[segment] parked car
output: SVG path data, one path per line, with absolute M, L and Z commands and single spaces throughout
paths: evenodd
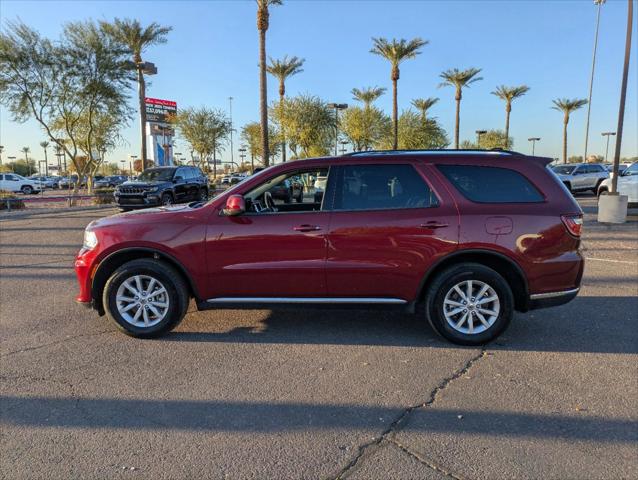
M 127 181 L 129 179 L 124 175 L 113 175 L 109 176 L 103 177 L 95 182 L 94 186 L 98 188 L 111 187 L 113 188 Z
M 582 163 L 580 164 L 567 164 L 554 166 L 552 169 L 567 188 L 572 192 L 581 192 L 590 190 L 595 193 L 603 180 L 609 178 L 609 173 L 603 164 L 592 164 Z
M 0 190 L 15 192 L 20 192 L 26 195 L 38 193 L 42 191 L 40 183 L 26 178 L 14 173 L 5 173 L 0 175 Z
M 287 178 L 278 184 L 271 187 L 269 191 L 273 199 L 280 200 L 286 203 L 291 203 L 293 199 L 299 203 L 301 203 L 303 199 L 303 184 L 294 178 Z
M 122 214 L 95 220 L 86 227 L 83 245 L 74 263 L 80 289 L 77 301 L 92 307 L 115 322 L 127 334 L 141 338 L 158 336 L 174 328 L 183 319 L 192 296 L 199 310 L 215 308 L 271 308 L 281 304 L 320 307 L 340 305 L 392 308 L 417 314 L 445 338 L 458 344 L 479 345 L 496 338 L 507 328 L 515 312 L 568 303 L 579 291 L 584 264 L 580 249 L 583 212 L 555 175 L 545 167 L 551 160 L 509 152 L 435 151 L 365 152 L 338 157 L 303 160 L 276 165 L 225 191 L 210 201 Z M 271 192 L 273 186 L 302 175 L 327 178 L 323 203 L 316 203 L 311 196 L 304 196 L 301 203 L 274 203 Z M 176 180 L 180 170 L 151 169 L 149 177 Z
M 227 175 L 222 178 L 221 183 L 223 185 L 234 185 L 244 180 L 247 177 L 243 174 L 233 174 L 231 175 Z
M 154 206 L 166 206 L 178 203 L 197 200 L 202 201 L 207 200 L 209 190 L 208 179 L 198 167 L 184 166 L 173 167 L 159 167 L 147 169 L 139 175 L 136 180 L 124 182 L 116 187 L 114 193 L 117 204 L 124 210 Z
M 634 163 L 623 171 L 618 177 L 617 186 L 618 193 L 628 196 L 628 202 L 630 206 L 638 206 L 638 163 Z M 612 179 L 610 178 L 602 182 L 598 189 L 598 196 L 608 194 L 611 189 L 611 185 Z
M 53 177 L 33 175 L 27 178 L 27 179 L 32 181 L 38 184 L 43 191 L 46 188 L 54 188 L 56 183 L 55 179 Z
M 60 188 L 70 189 L 76 187 L 76 185 L 80 187 L 86 187 L 86 180 L 85 176 L 80 179 L 78 175 L 74 174 L 73 175 L 61 178 L 58 184 Z

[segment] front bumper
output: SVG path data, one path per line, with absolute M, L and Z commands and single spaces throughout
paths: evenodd
M 122 207 L 141 208 L 161 205 L 161 201 L 159 192 L 155 193 L 150 193 L 149 193 L 130 195 L 132 194 L 119 194 L 117 192 L 114 196 L 117 204 Z

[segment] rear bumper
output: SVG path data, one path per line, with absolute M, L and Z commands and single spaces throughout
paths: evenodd
M 546 308 L 566 304 L 575 298 L 581 288 L 575 288 L 573 289 L 554 292 L 550 292 L 530 295 L 529 305 L 531 309 L 535 309 Z

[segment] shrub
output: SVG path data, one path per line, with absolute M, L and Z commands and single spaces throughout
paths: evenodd
M 104 205 L 114 203 L 114 194 L 113 196 L 114 188 L 99 188 L 94 191 L 95 196 L 94 203 L 96 205 Z
M 16 209 L 24 209 L 25 205 L 22 199 L 18 198 L 16 195 L 11 192 L 0 190 L 0 210 L 8 210 L 9 207 L 8 203 L 10 202 L 10 206 L 11 210 Z

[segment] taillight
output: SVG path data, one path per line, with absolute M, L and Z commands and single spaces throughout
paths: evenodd
M 561 218 L 563 223 L 567 229 L 569 233 L 576 237 L 580 237 L 582 231 L 583 219 L 582 215 L 562 215 Z

